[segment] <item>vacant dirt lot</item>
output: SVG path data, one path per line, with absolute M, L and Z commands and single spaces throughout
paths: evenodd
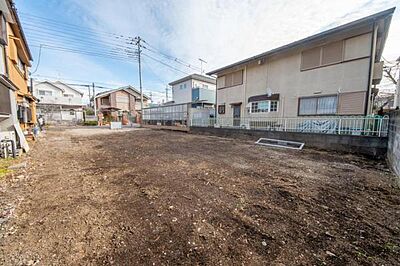
M 41 139 L 26 158 L 28 166 L 0 180 L 0 264 L 7 265 L 115 264 L 136 265 L 169 264 L 248 265 L 283 264 L 288 265 L 359 264 L 400 265 L 400 191 L 393 186 L 393 177 L 382 163 L 348 155 L 342 155 L 310 150 L 299 151 L 275 149 L 257 146 L 250 142 L 164 131 L 140 130 L 110 134 L 103 133 L 94 135 L 87 131 L 49 131 L 46 139 Z

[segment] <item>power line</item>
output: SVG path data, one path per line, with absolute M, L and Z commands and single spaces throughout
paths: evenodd
M 123 57 L 115 54 L 105 53 L 100 53 L 83 50 L 72 49 L 58 46 L 54 46 L 45 44 L 41 44 L 44 49 L 54 50 L 56 51 L 73 53 L 85 55 L 100 57 L 118 60 L 129 62 L 129 59 L 133 59 L 136 60 L 136 58 L 132 57 Z M 40 45 L 32 45 L 30 46 L 40 48 Z
M 40 37 L 34 36 L 36 37 L 30 37 L 30 33 L 29 35 L 27 35 L 30 39 L 29 38 L 29 43 L 45 43 L 50 45 L 59 46 L 63 46 L 67 48 L 76 49 L 88 48 L 88 44 L 92 44 L 90 47 L 90 51 L 92 51 L 96 50 L 102 52 L 110 52 L 119 55 L 135 55 L 135 51 L 131 49 L 126 48 L 124 49 L 116 47 L 103 47 L 98 43 L 91 42 L 87 43 L 80 41 L 63 40 L 59 40 L 45 36 L 46 37 Z
M 149 55 L 143 53 L 143 55 L 159 63 L 176 71 L 182 73 L 186 75 L 189 75 L 189 73 L 188 73 L 168 64 Z
M 78 29 L 80 30 L 85 29 L 86 31 L 98 34 L 103 34 L 120 38 L 125 38 L 128 40 L 132 38 L 131 36 L 128 36 L 120 34 L 99 30 L 94 30 L 90 28 L 79 25 L 68 23 L 62 22 L 60 21 L 34 15 L 27 13 L 23 12 L 19 12 L 20 15 L 21 13 L 21 18 L 28 17 L 26 18 L 34 19 L 38 21 L 42 21 L 46 22 L 50 24 L 61 25 L 64 27 L 68 27 Z
M 64 78 L 53 76 L 37 74 L 34 74 L 33 76 L 41 78 L 48 78 L 62 81 L 63 80 L 68 81 L 81 82 L 86 83 L 90 83 L 90 85 L 93 81 L 84 80 L 74 79 Z M 110 83 L 99 81 L 95 81 L 95 83 L 106 85 L 115 86 L 123 86 L 127 84 L 117 83 Z
M 86 36 L 84 33 L 80 34 L 74 34 L 70 32 L 67 32 L 54 29 L 45 29 L 36 27 L 32 27 L 28 26 L 23 29 L 25 29 L 27 33 L 32 34 L 35 36 L 40 35 L 38 36 L 43 36 L 48 37 L 54 39 L 54 37 L 56 37 L 64 39 L 72 40 L 75 42 L 83 42 L 87 43 L 90 42 L 94 42 L 97 44 L 101 43 L 103 45 L 109 45 L 114 47 L 129 48 L 129 46 L 126 46 L 131 43 L 129 43 L 125 41 L 123 42 L 115 40 L 107 39 L 100 36 L 102 38 L 100 43 L 99 38 L 98 36 L 97 38 Z
M 38 60 L 35 70 L 29 74 L 31 75 L 37 72 L 40 62 L 41 58 L 42 49 L 42 45 L 40 45 L 39 50 Z
M 125 52 L 112 50 L 113 49 L 108 49 L 96 48 L 92 49 L 88 47 L 85 47 L 73 45 L 68 45 L 62 44 L 49 40 L 37 39 L 35 39 L 31 41 L 31 46 L 37 45 L 41 45 L 56 48 L 75 50 L 84 52 L 95 53 L 113 56 L 116 56 L 129 59 L 130 58 L 134 58 L 138 56 L 133 52 L 129 52 L 129 51 Z
M 194 65 L 184 61 L 184 60 L 178 58 L 167 54 L 159 50 L 153 46 L 148 43 L 149 42 L 144 41 L 144 43 L 146 43 L 148 47 L 142 47 L 149 51 L 155 53 L 159 54 L 168 59 L 184 66 L 193 70 L 197 71 L 201 71 L 201 68 L 194 66 Z M 150 47 L 152 48 L 149 48 Z
M 85 48 L 81 46 L 77 45 L 68 45 L 62 44 L 49 40 L 38 39 L 34 39 L 30 41 L 30 46 L 34 47 L 42 45 L 42 46 L 46 46 L 49 48 L 58 48 L 74 50 L 85 52 L 102 54 L 103 55 L 117 56 L 122 58 L 126 58 L 127 60 L 131 58 L 136 58 L 136 53 L 132 52 L 127 51 L 127 52 L 112 50 L 114 49 L 106 49 L 98 48 L 92 49 L 85 47 Z

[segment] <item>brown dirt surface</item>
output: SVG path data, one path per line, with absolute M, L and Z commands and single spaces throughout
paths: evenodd
M 178 132 L 150 130 L 135 130 L 126 132 L 101 134 L 79 134 L 79 129 L 49 132 L 35 144 L 31 153 L 25 157 L 27 168 L 14 171 L 0 181 L 0 265 L 174 265 L 178 264 L 213 265 L 400 265 L 400 192 L 384 162 L 374 161 L 352 155 L 345 155 L 307 149 L 300 151 L 263 147 L 250 142 Z

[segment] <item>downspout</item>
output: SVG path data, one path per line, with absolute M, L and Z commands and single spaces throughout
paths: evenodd
M 372 114 L 372 110 L 371 101 L 372 103 L 371 94 L 371 90 L 373 77 L 372 73 L 375 61 L 376 44 L 377 34 L 377 28 L 375 20 L 374 19 L 373 25 L 373 29 L 371 41 L 371 45 L 370 62 L 368 80 L 366 97 L 366 101 L 364 115 L 368 115 L 370 111 Z
M 214 109 L 216 110 L 214 110 L 215 114 L 214 115 L 215 121 L 217 121 L 216 118 L 217 120 L 218 108 L 218 97 L 217 99 L 218 93 L 218 75 L 216 79 L 215 95 L 215 105 Z
M 245 118 L 245 120 L 247 115 L 249 115 L 245 112 L 247 112 L 247 81 L 247 65 L 246 63 L 244 70 L 243 77 L 244 93 L 244 100 L 242 106 L 244 107 L 243 110 L 243 115 L 241 117 Z

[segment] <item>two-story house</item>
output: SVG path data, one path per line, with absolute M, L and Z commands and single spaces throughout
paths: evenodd
M 18 119 L 21 127 L 26 133 L 30 132 L 36 122 L 36 100 L 32 93 L 30 86 L 28 84 L 28 70 L 31 65 L 32 57 L 18 16 L 14 4 L 12 0 L 8 0 L 7 3 L 10 11 L 9 16 L 9 21 L 6 25 L 5 29 L 7 33 L 8 39 L 7 45 L 5 50 L 8 75 L 9 80 L 13 83 L 16 89 L 15 92 L 17 105 Z
M 115 121 L 120 121 L 124 119 L 122 118 L 128 119 L 128 117 L 135 119 L 140 115 L 141 109 L 141 96 L 138 90 L 131 86 L 126 86 L 115 89 L 98 93 L 95 98 L 95 103 L 97 112 L 101 112 L 104 116 L 106 120 Z M 143 104 L 144 108 L 147 107 L 150 99 L 149 97 L 143 94 Z
M 375 87 L 380 81 L 382 77 L 382 65 L 381 58 L 388 32 L 394 8 L 352 22 L 266 52 L 210 72 L 207 75 L 217 75 L 217 117 L 227 119 L 234 118 L 233 121 L 240 121 L 240 117 L 289 117 L 308 116 L 365 115 L 371 114 L 376 91 Z
M 22 147 L 27 151 L 29 148 L 24 135 L 30 133 L 33 126 L 36 121 L 35 110 L 36 112 L 36 99 L 32 94 L 28 82 L 28 71 L 32 57 L 19 20 L 13 1 L 9 0 L 0 0 L 0 140 L 7 139 L 12 140 L 17 148 Z
M 35 82 L 33 88 L 34 95 L 39 101 L 37 105 L 37 114 L 43 116 L 47 123 L 64 122 L 78 122 L 83 120 L 83 102 L 82 104 L 83 93 L 76 89 L 62 82 L 58 81 L 53 82 L 49 81 L 45 81 L 41 82 Z
M 192 103 L 192 107 L 209 106 L 215 106 L 215 100 L 216 80 L 213 78 L 197 74 L 193 74 L 169 83 L 172 88 L 173 102 L 171 103 L 175 104 Z

